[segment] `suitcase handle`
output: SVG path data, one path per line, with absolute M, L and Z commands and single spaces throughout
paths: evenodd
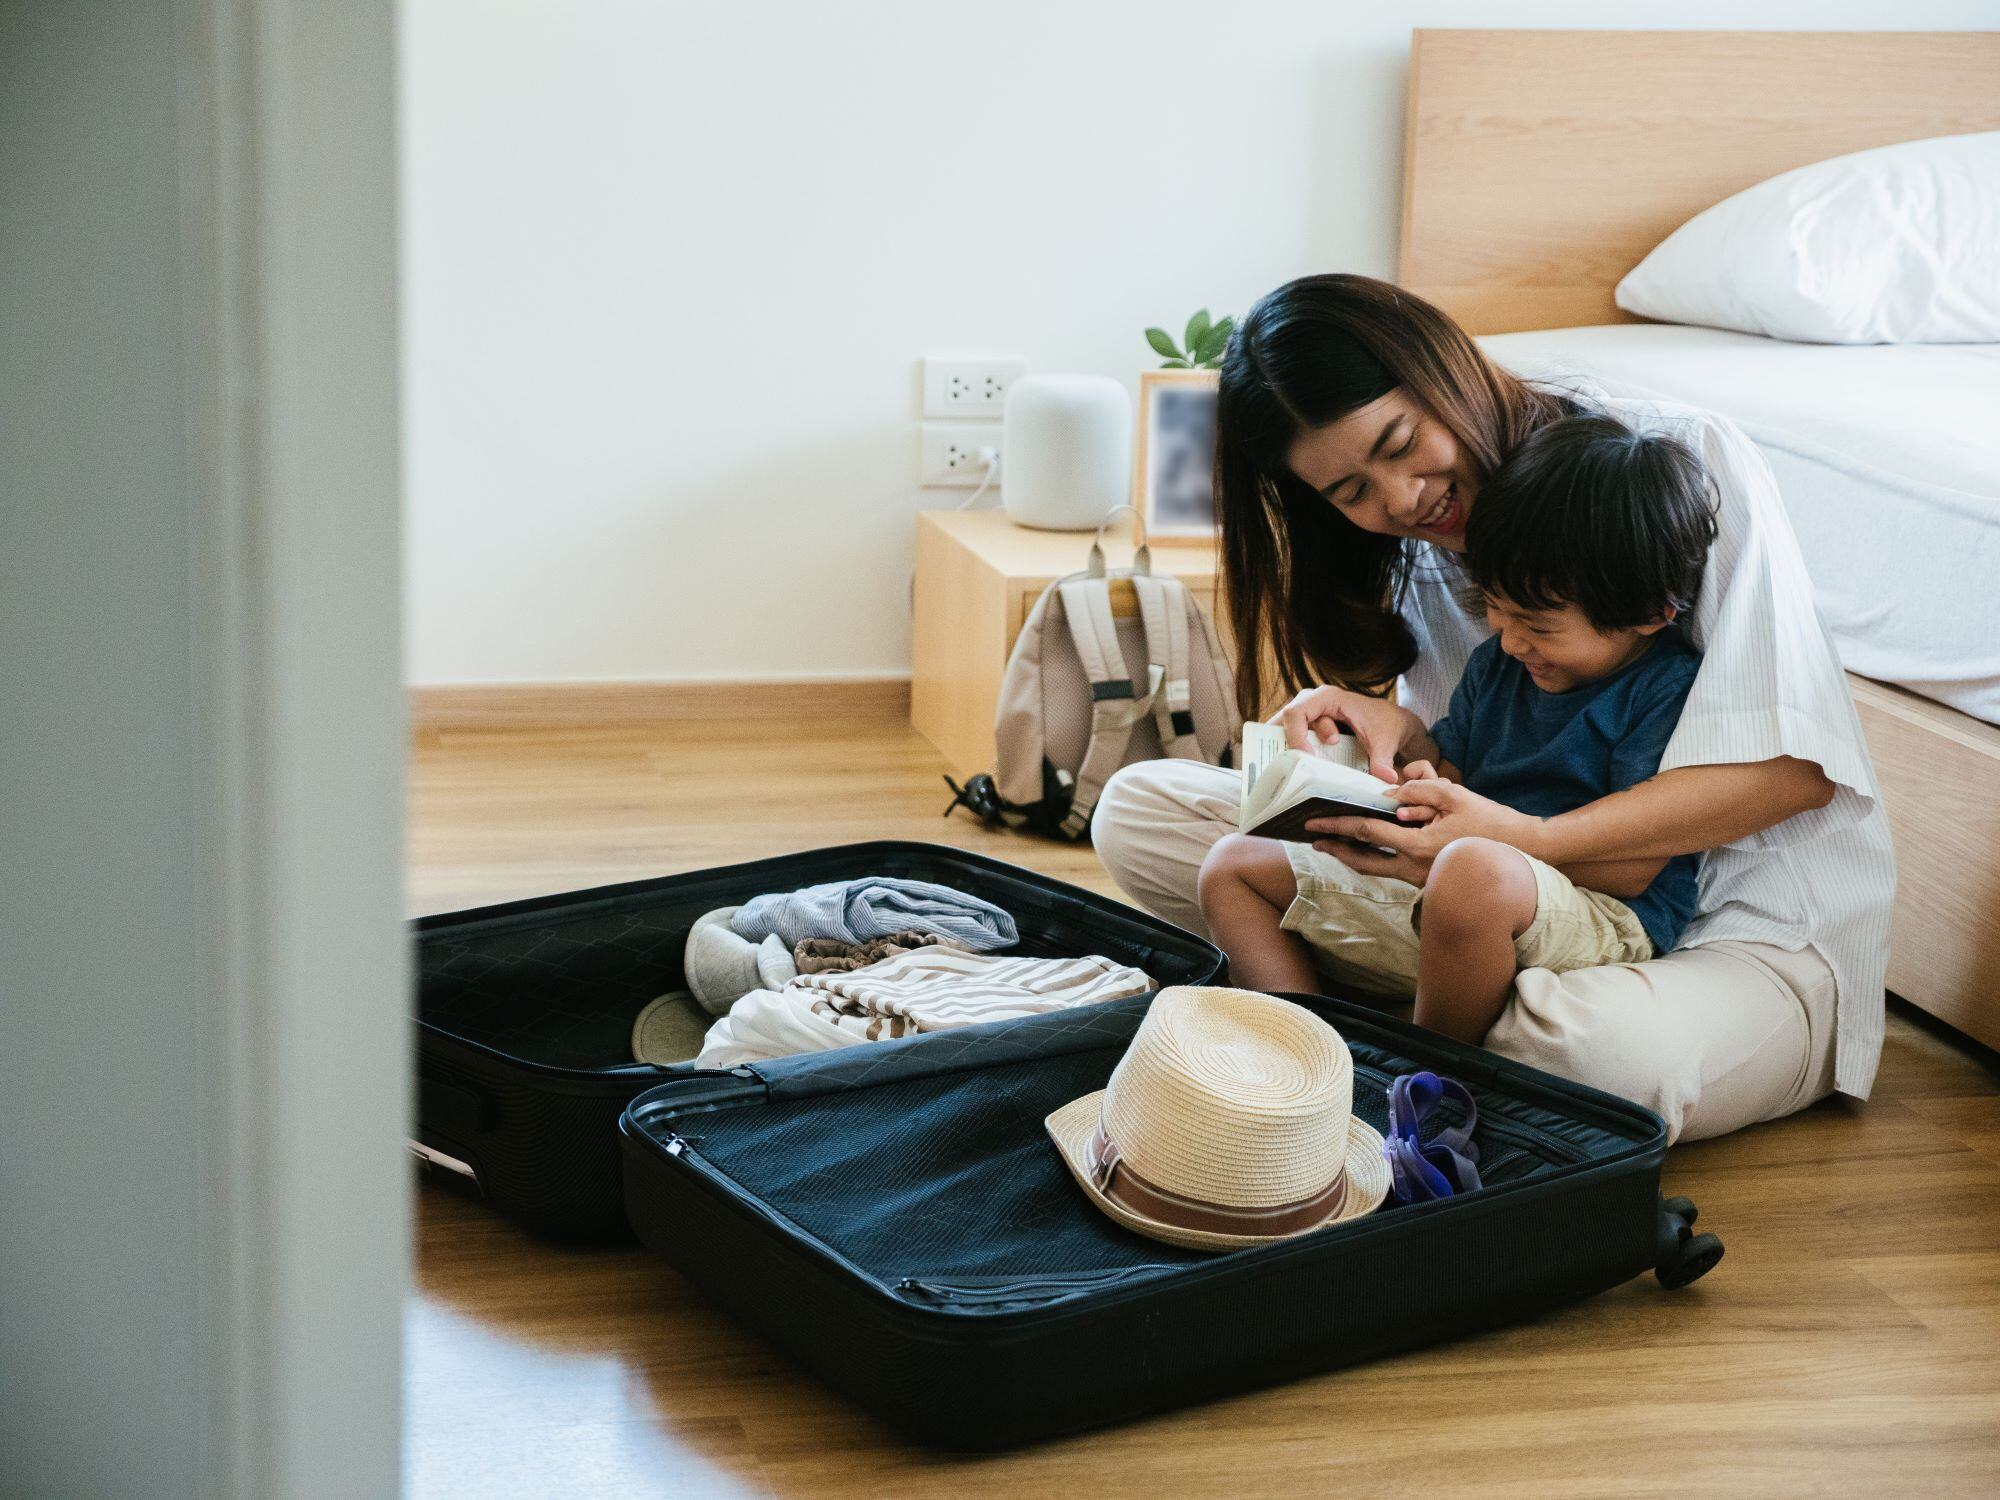
M 489 1128 L 490 1112 L 483 1096 L 471 1090 L 428 1074 L 420 1074 L 418 1107 L 420 1121 L 457 1141 L 469 1143 Z

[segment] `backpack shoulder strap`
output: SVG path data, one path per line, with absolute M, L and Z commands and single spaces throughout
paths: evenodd
M 995 760 L 992 778 L 1001 799 L 1026 806 L 1037 802 L 1043 794 L 1046 741 L 1043 704 L 1045 674 L 1043 656 L 1051 632 L 1061 634 L 1067 629 L 1057 585 L 1051 584 L 1034 603 L 1009 654 L 1001 681 L 994 717 Z
M 1072 803 L 1060 830 L 1072 839 L 1083 834 L 1105 783 L 1122 766 L 1134 723 L 1151 710 L 1159 691 L 1162 674 L 1158 667 L 1151 667 L 1143 692 L 1128 674 L 1110 605 L 1108 582 L 1100 576 L 1064 581 L 1059 586 L 1064 613 L 1092 694 L 1090 740 L 1077 774 Z
M 1188 612 L 1191 600 L 1179 579 L 1142 576 L 1132 579 L 1140 605 L 1149 658 L 1160 669 L 1163 683 L 1152 708 L 1163 752 L 1170 758 L 1205 759 L 1197 738 L 1192 706 L 1190 642 Z

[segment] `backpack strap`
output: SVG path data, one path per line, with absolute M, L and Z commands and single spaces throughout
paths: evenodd
M 1191 664 L 1187 593 L 1179 579 L 1136 576 L 1131 580 L 1139 601 L 1149 658 L 1162 675 L 1162 687 L 1154 702 L 1153 712 L 1163 753 L 1170 758 L 1205 759 L 1196 736 L 1190 681 Z
M 1092 690 L 1091 738 L 1077 774 L 1071 805 L 1060 831 L 1070 838 L 1080 837 L 1087 825 L 1105 783 L 1122 766 L 1135 723 L 1151 710 L 1160 690 L 1162 669 L 1151 666 L 1143 694 L 1128 674 L 1110 605 L 1108 582 L 1099 576 L 1063 581 L 1058 587 L 1071 637 Z

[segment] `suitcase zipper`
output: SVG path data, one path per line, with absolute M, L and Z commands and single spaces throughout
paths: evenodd
M 1118 1285 L 1145 1276 L 1181 1269 L 1171 1264 L 1149 1264 L 1099 1271 L 1010 1278 L 947 1280 L 905 1277 L 894 1284 L 894 1291 L 910 1299 L 938 1305 L 974 1307 L 1008 1304 L 1037 1304 Z

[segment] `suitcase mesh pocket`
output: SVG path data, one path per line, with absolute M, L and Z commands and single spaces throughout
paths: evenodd
M 914 1078 L 864 1090 L 818 1094 L 685 1118 L 685 1140 L 710 1168 L 751 1189 L 759 1201 L 867 1272 L 888 1282 L 970 1284 L 967 1279 L 1079 1275 L 1203 1263 L 1215 1257 L 1131 1234 L 1087 1204 L 1046 1134 L 1042 1120 L 1059 1105 L 1103 1087 L 1123 1047 L 1099 1047 L 1065 1055 Z M 1590 1155 L 1589 1146 L 1546 1135 L 1518 1104 L 1510 1120 L 1484 1108 L 1476 1137 L 1491 1186 L 1521 1180 Z M 1388 1078 L 1416 1065 L 1363 1043 L 1356 1046 L 1356 1113 L 1380 1130 L 1386 1126 Z M 673 1123 L 653 1120 L 648 1128 L 672 1134 Z M 1427 1128 L 1442 1129 L 1450 1120 L 1439 1116 Z M 937 1300 L 921 1285 L 916 1300 Z

